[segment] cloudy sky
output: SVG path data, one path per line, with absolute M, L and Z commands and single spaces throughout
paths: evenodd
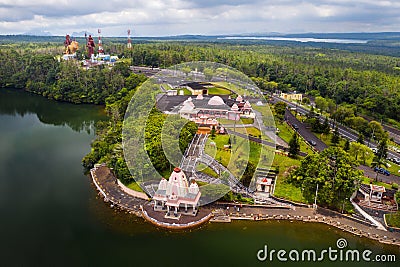
M 43 0 L 0 0 L 0 34 L 18 34 L 22 33 L 47 31 L 55 35 L 63 35 L 67 33 L 87 31 L 95 34 L 100 27 L 104 36 L 125 36 L 127 29 L 131 29 L 133 36 L 159 36 L 189 34 L 219 34 L 279 32 L 285 33 L 322 32 L 353 32 L 400 31 L 400 0 L 310 0 L 306 1 L 296 0 L 149 0 Z

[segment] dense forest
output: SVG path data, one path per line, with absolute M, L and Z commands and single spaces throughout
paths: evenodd
M 90 168 L 96 162 L 108 162 L 125 182 L 131 179 L 122 154 L 121 140 L 122 122 L 126 108 L 137 87 L 147 79 L 144 75 L 133 74 L 129 69 L 130 65 L 165 67 L 188 61 L 213 61 L 231 66 L 247 74 L 266 94 L 279 90 L 285 92 L 295 91 L 304 93 L 316 100 L 318 107 L 328 112 L 339 121 L 363 128 L 367 122 L 360 120 L 361 115 L 374 117 L 395 124 L 400 120 L 400 59 L 396 57 L 359 53 L 329 49 L 309 47 L 248 44 L 228 44 L 200 42 L 169 42 L 136 43 L 131 51 L 125 45 L 118 43 L 109 43 L 105 48 L 111 54 L 117 55 L 122 60 L 111 68 L 103 66 L 92 68 L 83 68 L 80 61 L 64 61 L 59 59 L 64 47 L 58 43 L 45 42 L 37 43 L 17 43 L 0 45 L 0 87 L 8 87 L 27 90 L 55 100 L 77 103 L 104 104 L 111 119 L 98 125 L 98 138 L 92 145 L 92 152 L 82 160 L 85 167 Z M 163 115 L 155 111 L 150 118 L 153 129 L 163 121 Z M 164 161 L 163 155 L 154 154 L 153 163 Z M 161 172 L 171 167 L 160 163 L 159 168 Z M 185 130 L 193 134 L 196 127 L 192 125 Z M 85 51 L 78 53 L 79 58 L 85 57 Z M 157 149 L 158 144 L 148 146 Z
M 213 61 L 229 65 L 252 77 L 259 87 L 266 92 L 275 90 L 288 91 L 296 91 L 333 100 L 337 104 L 354 108 L 356 115 L 363 114 L 383 119 L 400 120 L 400 58 L 308 47 L 295 47 L 260 45 L 223 45 L 216 43 L 185 43 L 169 42 L 164 43 L 136 44 L 133 50 L 127 50 L 123 44 L 109 44 L 110 53 L 116 54 L 121 58 L 129 59 L 128 64 L 158 67 L 166 67 L 183 62 L 192 61 Z M 9 87 L 22 88 L 51 98 L 78 103 L 91 103 L 104 104 L 106 97 L 118 92 L 124 88 L 131 89 L 124 85 L 124 80 L 129 74 L 129 70 L 120 64 L 113 68 L 93 69 L 85 70 L 78 65 L 67 61 L 58 62 L 54 57 L 61 53 L 62 47 L 57 49 L 53 44 L 45 43 L 43 44 L 29 45 L 25 48 L 21 45 L 2 45 L 0 53 L 0 87 Z

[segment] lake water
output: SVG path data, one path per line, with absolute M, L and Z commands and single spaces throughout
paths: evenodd
M 231 37 L 226 37 L 220 38 L 218 39 L 237 40 L 256 40 L 277 41 L 284 41 L 307 42 L 312 42 L 331 43 L 352 44 L 365 44 L 369 41 L 368 40 L 348 39 L 326 38 L 322 38 L 300 37 L 267 37 L 247 36 L 249 37 L 243 36 L 235 36 Z
M 348 248 L 362 250 L 369 249 L 375 254 L 394 254 L 400 259 L 399 248 L 383 245 L 364 238 L 359 238 L 322 224 L 314 224 L 271 221 L 257 222 L 243 221 L 226 224 L 209 223 L 199 229 L 183 232 L 172 232 L 157 228 L 134 216 L 115 211 L 99 198 L 88 177 L 84 175 L 81 165 L 81 158 L 90 151 L 90 143 L 94 138 L 94 122 L 105 117 L 100 107 L 87 105 L 75 105 L 51 101 L 35 95 L 19 91 L 0 89 L 0 212 L 1 216 L 0 231 L 0 266 L 299 266 L 294 263 L 282 265 L 275 258 L 274 262 L 258 262 L 256 253 L 266 245 L 271 249 L 314 249 L 318 251 L 331 247 L 336 248 L 336 239 L 345 238 L 348 242 Z M 370 263 L 323 262 L 315 265 L 324 266 L 398 266 L 398 262 L 390 264 Z M 310 266 L 310 263 L 304 263 L 300 266 Z

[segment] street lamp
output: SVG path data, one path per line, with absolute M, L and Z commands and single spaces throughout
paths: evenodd
M 317 205 L 316 202 L 317 204 L 317 200 L 318 188 L 319 184 L 317 183 L 315 195 L 315 198 L 313 208 L 316 209 L 317 209 Z

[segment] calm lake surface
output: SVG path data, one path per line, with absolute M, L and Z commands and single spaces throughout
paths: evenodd
M 0 240 L 0 266 L 266 266 L 399 266 L 400 253 L 397 247 L 385 246 L 364 238 L 359 238 L 321 224 L 294 223 L 273 221 L 261 222 L 240 221 L 228 224 L 211 223 L 188 232 L 171 232 L 156 228 L 139 218 L 113 210 L 99 198 L 88 177 L 84 175 L 81 165 L 81 158 L 90 151 L 90 144 L 94 137 L 94 122 L 105 117 L 102 108 L 88 105 L 75 105 L 50 101 L 42 97 L 19 91 L 0 89 Z M 280 264 L 275 257 L 274 262 L 258 262 L 256 253 L 266 245 L 271 249 L 299 250 L 312 249 L 319 251 L 331 247 L 335 249 L 337 238 L 345 238 L 348 243 L 348 248 L 362 250 L 369 249 L 375 254 L 396 254 L 397 263 L 334 262 L 306 263 L 300 264 L 292 262 Z

